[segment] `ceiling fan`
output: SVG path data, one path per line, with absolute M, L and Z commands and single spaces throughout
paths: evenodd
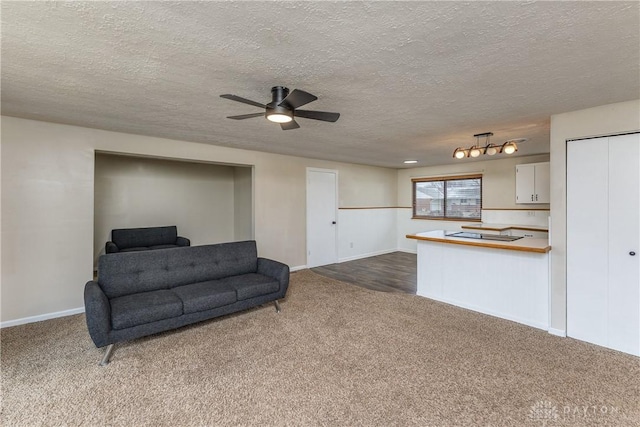
M 266 109 L 265 112 L 255 113 L 233 116 L 228 116 L 229 119 L 240 120 L 257 117 L 264 116 L 269 120 L 280 124 L 282 130 L 287 130 L 296 129 L 300 127 L 294 118 L 299 117 L 330 122 L 336 122 L 340 116 L 339 113 L 303 110 L 296 109 L 316 100 L 317 97 L 304 91 L 295 89 L 290 93 L 288 88 L 281 86 L 276 86 L 271 89 L 272 97 L 272 101 L 266 105 L 234 95 L 228 94 L 219 95 L 223 98 Z

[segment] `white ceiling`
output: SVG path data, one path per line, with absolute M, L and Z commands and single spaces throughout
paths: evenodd
M 453 148 L 473 145 L 475 133 L 493 131 L 492 143 L 513 138 L 530 138 L 518 150 L 518 156 L 549 152 L 549 117 L 553 114 L 640 98 L 640 2 L 142 2 L 2 2 L 2 114 L 40 120 L 269 152 L 399 168 L 405 159 L 419 159 L 419 166 L 452 163 Z M 341 112 L 338 123 L 326 123 L 299 118 L 301 129 L 286 131 L 260 117 L 237 122 L 225 116 L 259 112 L 258 108 L 219 98 L 226 92 L 265 103 L 270 101 L 270 88 L 277 84 L 314 93 L 319 99 L 303 109 Z

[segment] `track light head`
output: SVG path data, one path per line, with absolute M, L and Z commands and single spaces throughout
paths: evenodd
M 490 145 L 485 146 L 484 153 L 485 155 L 489 155 L 492 156 L 496 154 L 500 151 L 501 147 L 493 144 L 488 144 Z
M 469 154 L 470 157 L 475 157 L 473 158 L 479 157 L 482 152 L 482 151 L 479 146 L 475 146 L 470 149 Z
M 457 159 L 463 159 L 461 158 L 467 157 L 468 150 L 461 148 L 457 148 L 454 151 L 453 157 Z
M 517 150 L 517 144 L 513 141 L 508 141 L 503 144 L 501 151 L 502 152 L 506 154 L 512 154 L 516 152 Z

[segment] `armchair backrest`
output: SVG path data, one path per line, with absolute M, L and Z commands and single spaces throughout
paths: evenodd
M 136 247 L 143 247 L 160 245 L 175 244 L 177 239 L 177 226 L 167 226 L 163 227 L 134 228 L 122 229 L 112 229 L 112 241 L 117 245 L 119 249 L 124 249 Z

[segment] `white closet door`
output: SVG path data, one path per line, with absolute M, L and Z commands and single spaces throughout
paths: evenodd
M 607 303 L 608 285 L 608 205 L 607 201 L 608 187 L 608 149 L 607 138 L 576 141 L 569 142 L 567 148 L 567 335 L 577 339 L 604 346 L 607 345 L 608 326 Z
M 609 242 L 609 283 L 608 302 L 609 322 L 608 327 L 609 347 L 624 352 L 640 355 L 640 254 L 640 176 L 640 136 L 636 134 L 609 138 Z M 636 252 L 635 256 L 629 255 Z
M 627 135 L 570 142 L 567 147 L 567 334 L 572 337 L 632 354 L 640 356 L 640 247 L 640 134 Z

